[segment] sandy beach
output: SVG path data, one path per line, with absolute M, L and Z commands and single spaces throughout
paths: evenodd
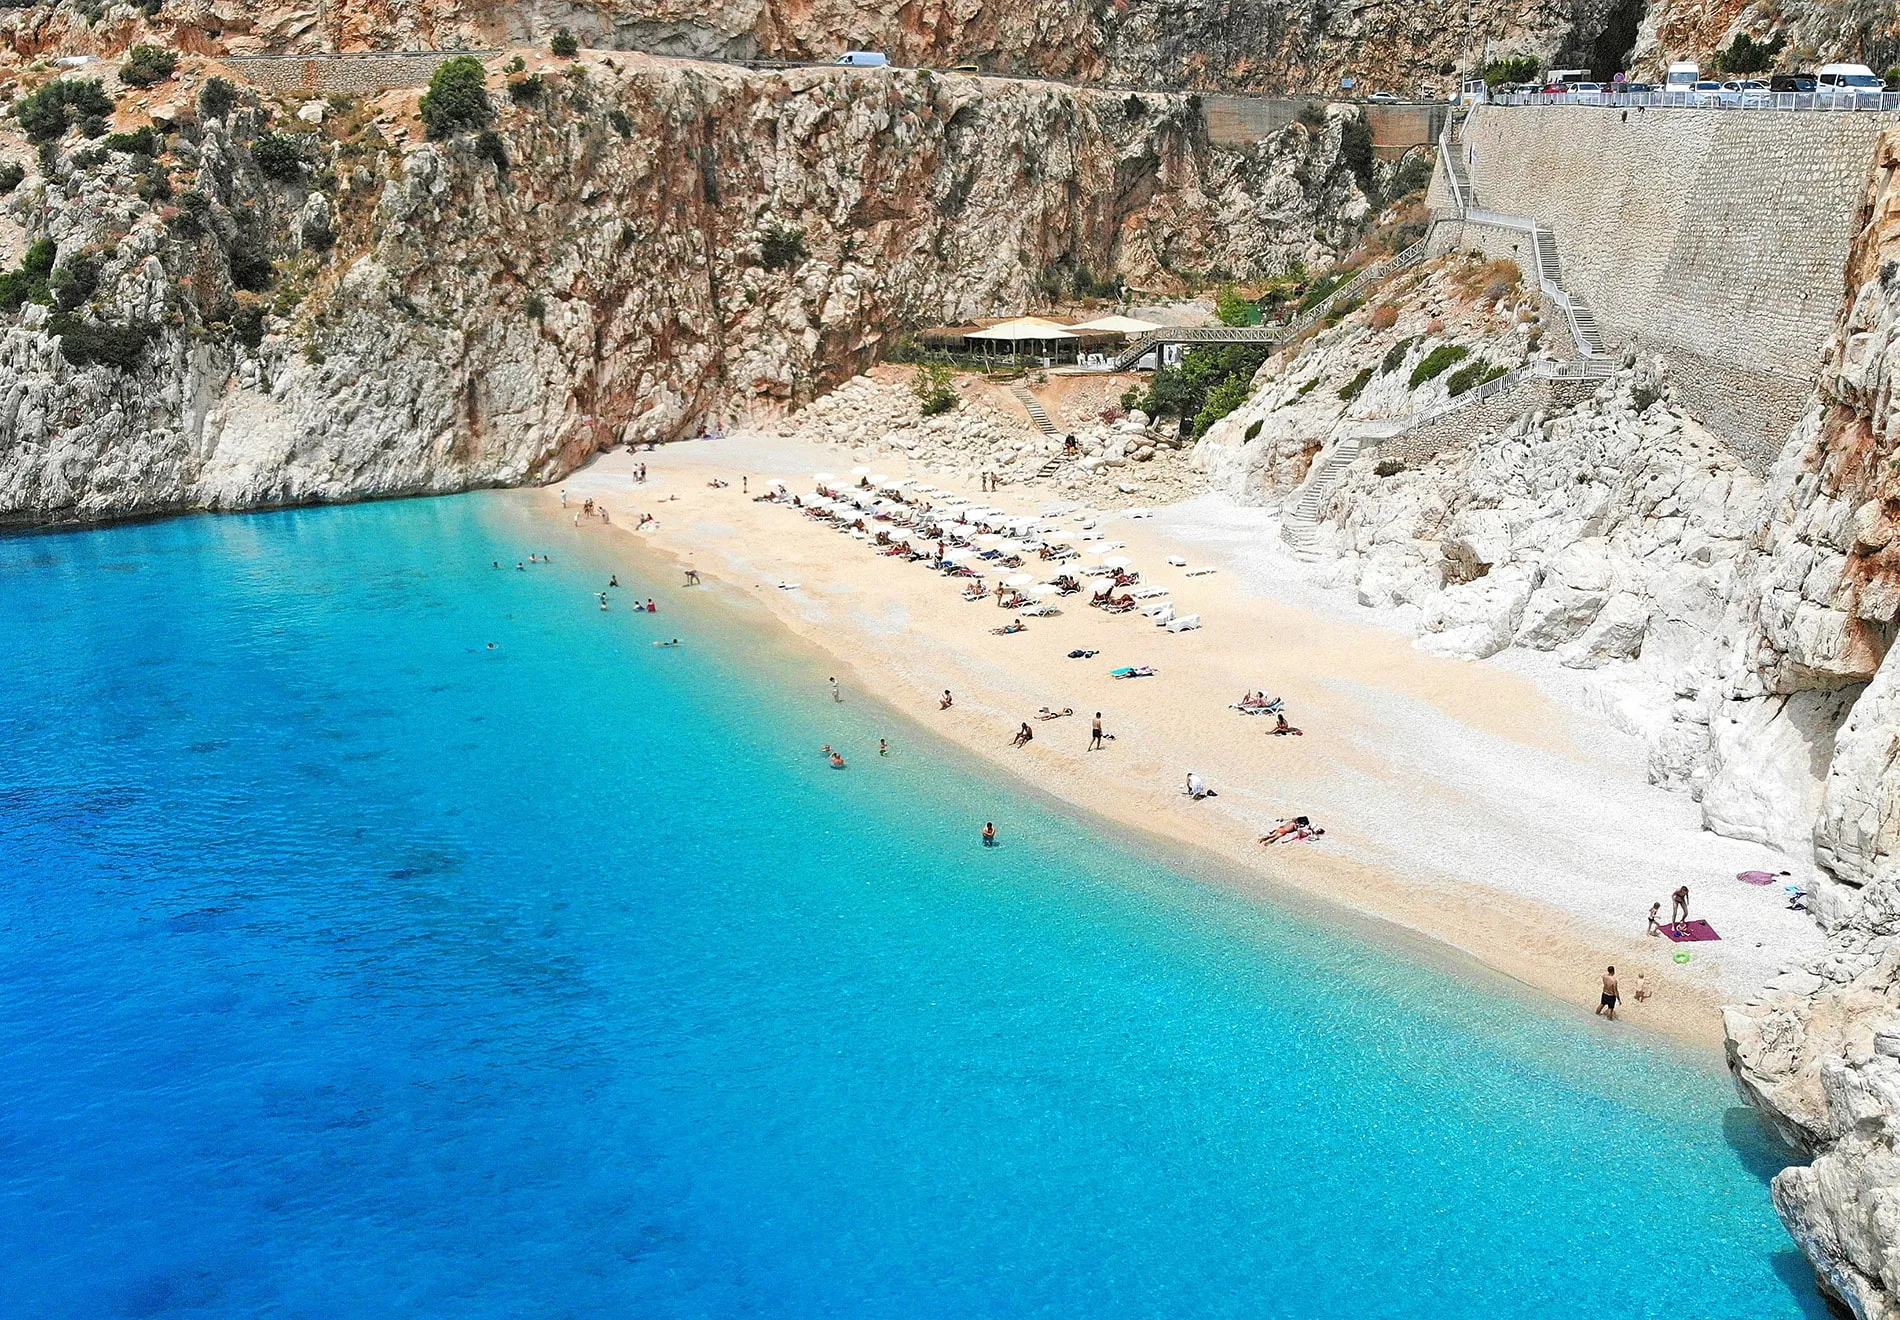
M 1045 521 L 1120 543 L 1147 585 L 1167 587 L 1178 613 L 1200 613 L 1204 628 L 1171 635 L 1138 614 L 1112 616 L 1065 597 L 1060 617 L 1029 619 L 1026 633 L 992 636 L 1013 614 L 959 598 L 963 582 L 873 549 L 785 505 L 754 502 L 774 477 L 808 493 L 818 470 L 846 476 L 855 460 L 841 451 L 773 437 L 747 435 L 604 457 L 538 497 L 570 517 L 588 497 L 605 502 L 613 520 L 581 522 L 696 567 L 706 590 L 734 590 L 760 602 L 797 635 L 836 658 L 846 700 L 877 697 L 1040 789 L 1119 824 L 1215 854 L 1269 892 L 1282 885 L 1378 917 L 1453 947 L 1589 1013 L 1603 966 L 1616 964 L 1625 990 L 1620 1020 L 1706 1046 L 1721 1043 L 1720 1004 L 1744 998 L 1786 963 L 1822 947 L 1815 924 L 1786 906 L 1780 886 L 1746 886 L 1737 871 L 1801 869 L 1782 854 L 1701 831 L 1694 802 L 1646 783 L 1640 746 L 1560 691 L 1495 663 L 1439 659 L 1329 601 L 1282 551 L 1259 512 L 1198 501 L 1144 517 L 1087 511 L 1051 492 L 1013 486 L 993 495 L 898 459 L 878 459 L 877 472 L 918 478 L 1014 514 L 1064 513 Z M 1648 906 L 1688 883 L 1693 916 L 1710 920 L 1722 940 L 1682 945 L 1644 935 Z M 1273 721 L 1229 708 L 1254 689 L 1281 697 L 1303 737 L 1270 737 Z M 1328 831 L 1317 841 L 1263 848 L 1255 841 L 1278 819 L 1299 813 Z M 1195 802 L 1181 790 L 1191 770 L 1219 795 Z M 1098 710 L 1113 741 L 1089 752 L 1090 717 Z M 1153 665 L 1155 677 L 1117 681 L 1110 669 Z M 1647 1005 L 1631 998 L 1640 971 L 1656 995 Z M 1075 711 L 1071 718 L 1037 721 L 1042 706 Z M 1026 748 L 1011 743 L 1024 720 L 1036 736 Z M 657 516 L 658 526 L 635 531 L 640 513 Z

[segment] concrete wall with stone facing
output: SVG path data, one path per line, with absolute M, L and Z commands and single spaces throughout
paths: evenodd
M 1395 459 L 1408 466 L 1417 466 L 1440 452 L 1497 435 L 1531 412 L 1580 403 L 1603 384 L 1599 381 L 1549 379 L 1533 377 L 1517 388 L 1450 413 L 1430 423 L 1420 426 L 1365 449 L 1357 462 L 1364 463 Z
M 435 69 L 448 58 L 467 53 L 484 59 L 500 52 L 485 51 L 428 51 L 321 54 L 285 56 L 224 57 L 222 62 L 234 78 L 269 92 L 326 95 L 366 95 L 387 89 L 426 86 Z
M 1486 106 L 1476 110 L 1464 129 L 1477 204 L 1485 210 L 1532 216 L 1555 232 L 1566 285 L 1589 299 L 1608 342 L 1637 340 L 1648 350 L 1677 346 L 1730 366 L 1806 384 L 1814 380 L 1820 345 L 1831 331 L 1844 294 L 1844 265 L 1878 137 L 1900 114 L 1743 112 L 1708 109 Z

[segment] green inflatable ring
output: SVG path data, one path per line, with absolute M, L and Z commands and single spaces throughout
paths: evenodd
M 1691 952 L 1684 950 L 1679 950 L 1674 955 L 1674 961 L 1679 964 L 1685 964 L 1690 962 L 1692 958 Z

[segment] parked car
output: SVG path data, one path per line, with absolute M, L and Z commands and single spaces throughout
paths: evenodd
M 1817 82 L 1815 75 L 1810 73 L 1780 73 L 1771 75 L 1768 86 L 1773 93 L 1812 93 L 1816 90 Z
M 836 62 L 840 65 L 862 68 L 879 68 L 888 66 L 888 57 L 881 52 L 867 51 L 847 51 Z
M 1366 98 L 1368 103 L 1382 105 L 1401 103 L 1402 98 L 1395 94 L 1388 91 L 1375 91 Z
M 1657 90 L 1652 84 L 1637 82 L 1625 82 L 1616 89 L 1621 93 L 1631 95 L 1648 95 Z
M 1589 104 L 1598 103 L 1604 90 L 1601 84 L 1594 82 L 1580 81 L 1568 83 L 1568 94 L 1566 99 L 1576 103 Z
M 1696 106 L 1711 106 L 1720 104 L 1722 83 L 1712 80 L 1699 80 L 1690 88 L 1690 103 Z
M 1757 80 L 1747 79 L 1743 80 L 1729 80 L 1722 83 L 1718 99 L 1719 105 L 1748 108 L 1767 106 L 1770 102 L 1768 84 Z

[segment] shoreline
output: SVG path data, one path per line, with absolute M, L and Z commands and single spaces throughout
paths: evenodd
M 1010 616 L 990 603 L 969 604 L 928 567 L 889 559 L 785 506 L 751 502 L 771 476 L 807 490 L 812 467 L 849 470 L 847 459 L 798 442 L 739 437 L 642 455 L 612 454 L 527 497 L 557 517 L 564 488 L 575 514 L 586 497 L 602 498 L 615 521 L 602 526 L 756 605 L 839 667 L 839 676 L 1018 781 L 1175 854 L 1217 861 L 1222 885 L 1279 890 L 1312 905 L 1380 921 L 1588 1013 L 1602 965 L 1617 964 L 1625 993 L 1619 1022 L 1717 1052 L 1724 1044 L 1719 1006 L 1745 996 L 1788 960 L 1820 946 L 1818 927 L 1713 868 L 1767 864 L 1763 849 L 1684 828 L 1686 797 L 1627 782 L 1632 768 L 1601 753 L 1604 732 L 1503 667 L 1426 656 L 1398 635 L 1253 592 L 1231 571 L 1190 579 L 1163 564 L 1165 553 L 1212 565 L 1199 545 L 1157 545 L 1157 525 L 1101 513 L 1095 521 L 1145 572 L 1207 618 L 1203 630 L 1169 635 L 1138 616 L 1113 617 L 1076 605 L 1012 638 L 987 633 Z M 1665 899 L 1682 875 L 1726 939 L 1696 946 L 1687 968 L 1669 960 L 1679 946 L 1640 935 L 1648 900 Z M 1243 691 L 1263 686 L 1285 698 L 1303 739 L 1264 737 L 1264 724 L 1224 708 Z M 1302 813 L 1329 830 L 1321 841 L 1262 850 L 1253 835 L 1278 816 Z M 1047 493 L 1015 488 L 979 498 L 1014 512 L 1036 513 L 1059 502 Z M 1101 755 L 1082 751 L 1095 708 L 1118 739 Z M 1198 769 L 1222 796 L 1193 803 L 1178 789 L 1188 769 Z M 1156 679 L 1113 682 L 1107 667 L 1154 663 Z M 1077 714 L 1042 723 L 1030 717 L 1041 703 Z M 1630 998 L 1639 971 L 1657 996 L 1646 1005 Z M 1038 737 L 1019 751 L 1010 737 L 1026 718 Z M 1631 933 L 1591 913 L 1612 902 Z M 1658 878 L 1629 874 L 1647 850 Z M 640 511 L 660 517 L 658 530 L 634 531 Z M 637 487 L 630 473 L 643 456 L 652 479 Z M 1066 660 L 1074 646 L 1099 649 L 1093 661 Z M 879 471 L 915 472 L 900 459 L 881 459 Z M 957 694 L 950 712 L 936 710 L 943 687 Z M 962 483 L 917 471 L 945 489 Z

